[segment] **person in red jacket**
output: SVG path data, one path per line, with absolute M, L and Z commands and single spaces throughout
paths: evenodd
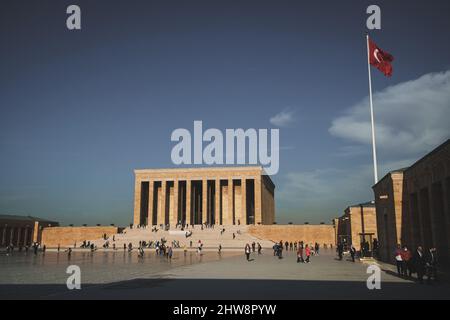
M 311 250 L 308 244 L 305 247 L 305 255 L 306 257 L 305 262 L 307 263 L 311 262 L 310 261 Z
M 401 255 L 402 255 L 402 259 L 404 263 L 403 275 L 411 277 L 411 276 L 413 272 L 412 258 L 412 254 L 410 250 L 408 249 L 406 245 L 404 245 L 403 248 Z

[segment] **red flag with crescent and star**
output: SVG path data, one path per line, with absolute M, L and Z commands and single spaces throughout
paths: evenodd
M 379 70 L 386 76 L 390 77 L 392 74 L 392 70 L 393 70 L 391 62 L 395 59 L 392 55 L 381 49 L 369 38 L 369 60 L 371 65 L 375 67 Z

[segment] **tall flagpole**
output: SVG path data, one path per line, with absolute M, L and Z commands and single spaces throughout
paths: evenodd
M 371 118 L 371 123 L 372 141 L 373 157 L 374 173 L 374 177 L 375 185 L 378 181 L 377 161 L 376 152 L 376 144 L 375 135 L 374 116 L 373 108 L 372 91 L 372 85 L 371 78 L 370 59 L 369 40 L 369 36 L 367 33 L 366 37 L 367 45 L 367 63 L 368 67 L 369 89 L 370 110 Z

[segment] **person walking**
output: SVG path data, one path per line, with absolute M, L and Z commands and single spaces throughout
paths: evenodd
M 300 243 L 298 246 L 297 255 L 297 263 L 304 263 L 303 254 L 303 247 Z
M 305 255 L 306 257 L 305 262 L 307 263 L 311 262 L 310 261 L 311 250 L 308 244 L 305 247 Z
M 400 276 L 404 274 L 404 265 L 403 256 L 403 252 L 399 244 L 398 243 L 397 248 L 394 253 L 394 257 L 396 261 L 397 271 L 398 275 Z
M 427 282 L 430 283 L 433 278 L 433 281 L 437 281 L 437 261 L 436 248 L 430 248 L 428 253 L 426 257 L 426 268 Z
M 262 249 L 262 247 L 259 242 L 257 243 L 258 249 L 258 253 L 260 256 Z
M 353 262 L 355 262 L 356 249 L 353 245 L 353 243 L 350 248 L 350 253 L 352 261 Z
M 247 243 L 245 247 L 245 253 L 247 261 L 250 261 L 250 257 L 251 249 L 249 244 Z
M 403 275 L 406 276 L 411 277 L 414 269 L 412 261 L 412 254 L 410 250 L 408 249 L 406 245 L 403 246 L 402 255 L 402 259 L 404 263 Z
M 340 262 L 343 258 L 343 247 L 342 243 L 338 243 L 337 248 L 338 255 Z
M 419 245 L 413 257 L 414 261 L 414 264 L 418 279 L 419 283 L 423 283 L 423 278 L 425 271 L 425 267 L 426 263 L 422 247 L 420 246 Z

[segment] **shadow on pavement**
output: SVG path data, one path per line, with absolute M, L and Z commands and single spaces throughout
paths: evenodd
M 54 285 L 50 284 L 36 285 L 0 285 L 0 299 L 195 299 L 209 300 L 218 299 L 288 299 L 424 299 L 450 299 L 450 287 L 446 284 L 423 285 L 411 282 L 406 283 L 398 282 L 382 282 L 380 290 L 368 290 L 364 281 L 315 281 L 293 280 L 257 280 L 235 279 L 156 279 L 137 279 L 106 284 L 82 284 L 81 290 L 68 290 L 65 285 Z

